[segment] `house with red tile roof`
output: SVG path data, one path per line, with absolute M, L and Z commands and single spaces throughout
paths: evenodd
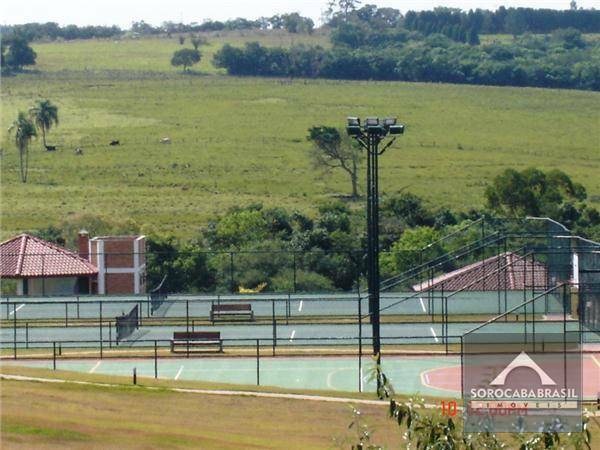
M 78 253 L 39 238 L 25 233 L 0 243 L 0 279 L 17 279 L 16 295 L 42 296 L 91 294 L 136 294 L 145 293 L 145 236 L 106 236 L 89 239 L 87 231 L 80 231 L 78 238 Z
M 21 234 L 0 244 L 0 277 L 17 280 L 17 295 L 62 295 L 84 293 L 89 293 L 92 279 L 97 275 L 98 269 L 94 264 L 72 251 L 28 234 Z
M 523 257 L 513 252 L 505 252 L 440 275 L 413 286 L 412 289 L 417 292 L 430 288 L 435 290 L 456 291 L 462 290 L 471 291 L 519 290 L 528 289 L 546 289 L 549 283 L 547 268 L 542 262 Z

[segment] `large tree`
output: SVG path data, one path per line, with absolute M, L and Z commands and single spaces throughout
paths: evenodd
M 24 184 L 27 180 L 29 150 L 28 150 L 31 139 L 37 135 L 35 125 L 29 119 L 24 112 L 19 112 L 18 116 L 9 129 L 9 132 L 14 132 L 15 136 L 15 143 L 19 151 L 20 165 L 20 172 L 21 180 Z
M 187 71 L 188 68 L 200 61 L 201 55 L 199 51 L 195 49 L 183 49 L 175 51 L 173 55 L 171 60 L 171 64 L 175 67 L 179 66 L 183 66 L 184 71 Z
M 3 57 L 2 66 L 10 69 L 21 70 L 24 66 L 35 65 L 37 54 L 29 45 L 28 41 L 24 36 L 16 35 L 6 39 L 7 51 L 2 55 Z
M 321 125 L 310 128 L 307 139 L 314 144 L 310 154 L 313 161 L 314 166 L 328 171 L 336 168 L 340 168 L 346 172 L 350 178 L 352 186 L 352 198 L 358 198 L 358 169 L 362 157 L 359 146 L 349 139 L 345 133 L 335 128 Z
M 514 169 L 507 169 L 495 178 L 492 183 L 485 191 L 487 206 L 496 213 L 512 217 L 545 215 L 558 220 L 561 220 L 561 211 L 567 203 L 582 201 L 587 197 L 585 189 L 581 184 L 573 182 L 568 175 L 557 169 L 544 172 L 535 168 L 529 168 L 519 172 Z
M 30 108 L 29 112 L 32 120 L 40 131 L 41 129 L 43 144 L 46 148 L 46 133 L 50 130 L 53 125 L 58 125 L 59 121 L 58 116 L 58 108 L 56 105 L 52 104 L 50 100 L 45 99 L 43 100 L 39 100 L 34 107 Z

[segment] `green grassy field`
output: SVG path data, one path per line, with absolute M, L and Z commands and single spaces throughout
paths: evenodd
M 407 189 L 425 197 L 433 205 L 465 209 L 483 205 L 482 192 L 489 181 L 505 167 L 560 168 L 585 185 L 596 208 L 600 203 L 599 115 L 600 94 L 592 92 L 389 82 L 358 82 L 323 80 L 292 80 L 227 77 L 210 65 L 211 54 L 224 42 L 237 43 L 258 39 L 269 45 L 288 45 L 293 42 L 325 42 L 324 36 L 249 35 L 237 34 L 211 37 L 211 44 L 204 50 L 205 58 L 192 76 L 169 67 L 170 54 L 180 47 L 175 38 L 122 41 L 83 41 L 37 44 L 39 72 L 3 78 L 1 87 L 2 103 L 2 237 L 87 214 L 101 215 L 109 220 L 134 219 L 145 231 L 168 231 L 180 236 L 192 236 L 210 216 L 230 206 L 259 201 L 271 206 L 278 205 L 310 212 L 316 204 L 349 191 L 349 182 L 341 172 L 325 176 L 311 167 L 308 156 L 307 129 L 315 124 L 344 125 L 346 115 L 396 115 L 407 124 L 406 134 L 381 158 L 381 189 L 388 194 Z M 29 183 L 19 183 L 17 151 L 5 132 L 19 110 L 25 110 L 39 97 L 49 98 L 60 107 L 60 126 L 50 132 L 48 142 L 60 146 L 56 153 L 43 152 L 39 141 L 32 143 Z M 108 147 L 111 139 L 120 139 L 121 147 Z M 161 145 L 159 139 L 170 136 L 172 145 Z M 75 147 L 84 148 L 82 157 L 72 153 Z
M 2 367 L 3 372 L 116 384 L 124 384 L 119 387 L 106 387 L 70 384 L 51 384 L 3 380 L 0 396 L 2 402 L 0 439 L 6 448 L 120 448 L 217 448 L 221 449 L 256 448 L 349 448 L 355 433 L 347 428 L 353 417 L 349 405 L 344 403 L 310 402 L 290 399 L 213 396 L 168 391 L 169 387 L 238 389 L 242 387 L 158 381 L 140 378 L 138 388 L 127 384 L 130 380 L 120 377 L 97 376 L 44 371 Z M 396 424 L 387 417 L 387 406 L 360 405 L 363 420 L 374 429 L 376 442 L 390 448 L 401 441 L 401 434 Z

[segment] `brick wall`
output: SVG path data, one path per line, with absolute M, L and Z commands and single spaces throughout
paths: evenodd
M 130 273 L 106 273 L 106 294 L 126 294 L 134 292 L 134 274 Z
M 116 268 L 134 268 L 133 256 L 134 250 L 133 243 L 134 239 L 133 237 L 129 239 L 113 239 L 115 240 L 108 239 L 104 240 L 104 252 L 106 256 L 106 261 L 105 263 L 107 268 L 115 267 Z

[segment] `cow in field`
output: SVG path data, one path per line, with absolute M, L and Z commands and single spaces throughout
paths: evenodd
M 78 147 L 78 148 L 75 149 L 74 152 L 75 155 L 83 155 L 83 149 Z
M 56 151 L 57 147 L 55 146 L 49 145 L 45 145 L 46 152 L 47 151 Z
M 111 146 L 116 146 L 120 145 L 120 141 L 118 140 L 113 140 L 108 144 Z
M 171 144 L 171 139 L 169 137 L 165 137 L 160 140 L 161 145 L 162 144 Z

